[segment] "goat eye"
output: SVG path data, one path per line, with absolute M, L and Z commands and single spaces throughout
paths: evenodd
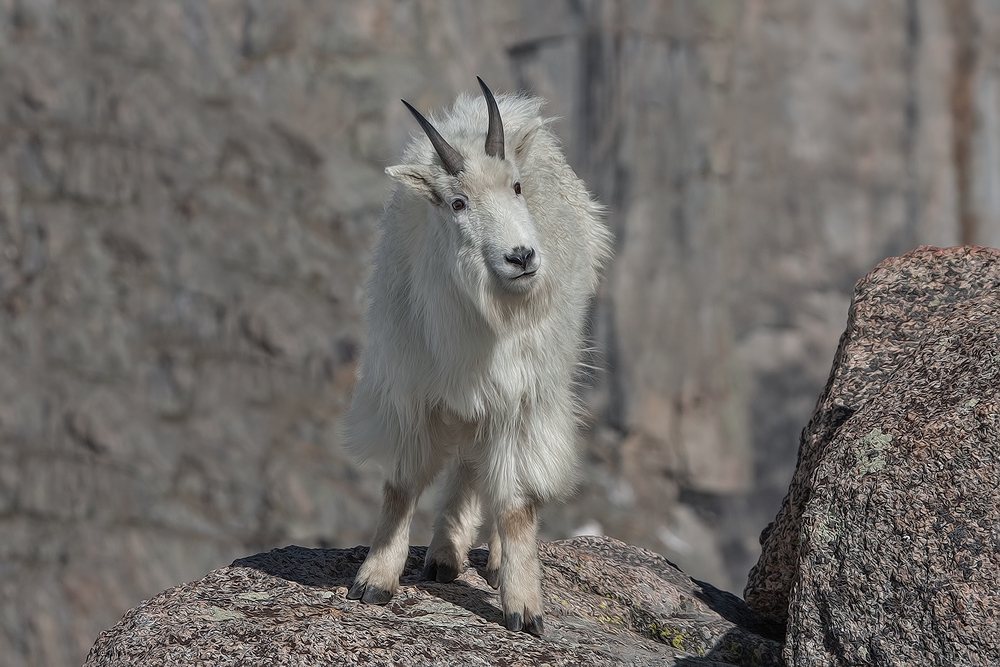
M 521 186 L 520 182 L 515 182 L 514 186 L 513 187 L 516 194 L 519 195 L 521 194 Z
M 453 210 L 458 211 L 463 210 L 466 205 L 464 201 L 459 198 L 453 199 L 452 206 Z

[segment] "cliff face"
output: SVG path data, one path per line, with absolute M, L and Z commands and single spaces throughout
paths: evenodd
M 547 511 L 547 537 L 595 528 L 669 555 L 694 574 L 735 590 L 758 553 L 756 533 L 773 517 L 792 472 L 797 435 L 826 376 L 855 279 L 880 259 L 921 243 L 1000 242 L 1000 164 L 997 74 L 988 66 L 1000 48 L 1000 11 L 986 2 L 675 2 L 509 3 L 471 7 L 461 2 L 272 3 L 253 0 L 139 3 L 0 0 L 0 573 L 0 651 L 13 665 L 78 663 L 96 635 L 136 601 L 253 550 L 289 543 L 348 545 L 367 543 L 378 500 L 378 476 L 347 464 L 335 433 L 353 378 L 368 253 L 388 183 L 384 175 L 415 128 L 399 97 L 425 110 L 445 106 L 480 75 L 496 90 L 526 88 L 548 98 L 573 166 L 608 207 L 618 251 L 592 315 L 597 368 L 583 390 L 593 414 L 586 483 L 575 502 Z M 427 543 L 433 499 L 426 498 L 412 540 Z

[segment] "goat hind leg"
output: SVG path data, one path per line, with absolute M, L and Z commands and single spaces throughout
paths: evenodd
M 502 545 L 496 521 L 491 521 L 491 527 L 488 548 L 489 552 L 485 577 L 487 583 L 495 590 L 499 587 L 499 572 L 502 560 Z
M 480 514 L 480 504 L 478 495 L 473 488 L 472 471 L 461 459 L 457 459 L 448 472 L 440 509 L 435 524 L 433 537 L 427 553 L 423 574 L 424 579 L 440 582 L 449 582 L 454 580 L 461 570 L 478 526 Z
M 499 511 L 497 521 L 502 548 L 501 562 L 499 572 L 499 585 L 505 625 L 509 630 L 516 631 L 522 630 L 540 637 L 543 632 L 541 584 L 541 568 L 537 550 L 536 504 L 525 502 Z

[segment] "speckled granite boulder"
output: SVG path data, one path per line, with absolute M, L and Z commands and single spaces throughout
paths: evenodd
M 502 628 L 498 595 L 483 582 L 487 552 L 473 549 L 469 566 L 453 584 L 438 584 L 418 580 L 426 548 L 412 546 L 399 593 L 385 608 L 345 600 L 346 591 L 368 548 L 322 550 L 289 547 L 235 561 L 232 566 L 214 571 L 198 581 L 169 589 L 128 612 L 117 625 L 100 635 L 86 660 L 86 667 L 154 665 L 498 665 L 780 665 L 781 644 L 764 637 L 770 630 L 734 596 L 689 578 L 661 556 L 608 538 L 592 537 L 540 544 L 546 601 L 545 636 L 541 639 Z
M 1000 332 L 1000 251 L 991 248 L 921 248 L 901 257 L 885 260 L 857 285 L 847 327 L 828 384 L 803 435 L 796 474 L 777 520 L 762 536 L 763 553 L 744 595 L 749 606 L 774 620 L 787 623 L 785 658 L 790 665 L 1000 665 Z

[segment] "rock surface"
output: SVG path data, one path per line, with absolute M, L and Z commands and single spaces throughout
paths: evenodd
M 857 285 L 849 322 L 836 357 L 830 380 L 803 435 L 797 472 L 777 521 L 763 534 L 763 553 L 744 594 L 749 606 L 778 622 L 787 622 L 786 659 L 789 665 L 1000 665 L 1000 616 L 996 602 L 1000 575 L 1000 250 L 965 248 L 924 248 L 884 261 Z
M 736 597 L 690 578 L 661 556 L 608 538 L 579 538 L 540 545 L 546 603 L 544 638 L 504 630 L 498 595 L 483 580 L 487 553 L 479 548 L 470 552 L 470 564 L 454 583 L 442 584 L 419 581 L 425 547 L 411 547 L 399 592 L 385 608 L 345 600 L 346 591 L 368 548 L 323 550 L 289 547 L 239 560 L 192 583 L 174 587 L 130 610 L 115 627 L 101 634 L 87 658 L 86 667 L 121 667 L 201 664 L 226 665 L 484 665 L 753 665 L 763 667 L 780 664 L 781 644 L 758 634 L 769 630 Z

